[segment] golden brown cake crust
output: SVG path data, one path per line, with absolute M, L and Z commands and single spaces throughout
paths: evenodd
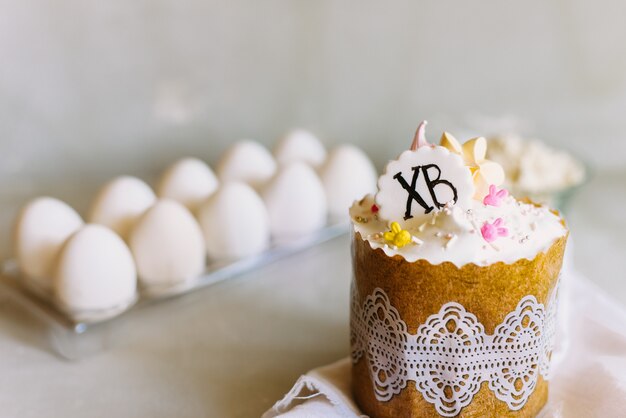
M 373 249 L 357 232 L 352 239 L 354 283 L 359 307 L 376 288 L 382 289 L 405 322 L 410 333 L 416 333 L 418 327 L 431 315 L 437 313 L 444 304 L 453 301 L 462 305 L 482 323 L 486 333 L 491 334 L 510 312 L 514 311 L 520 300 L 526 296 L 533 295 L 539 303 L 546 304 L 557 283 L 567 239 L 567 235 L 557 239 L 545 253 L 539 253 L 533 260 L 521 259 L 512 264 L 498 263 L 487 266 L 468 264 L 460 268 L 449 262 L 433 265 L 423 259 L 410 263 L 400 256 L 389 257 L 380 249 Z M 404 417 L 408 418 L 439 417 L 433 405 L 427 402 L 411 383 L 389 401 L 383 402 L 377 400 L 374 393 L 368 365 L 367 352 L 363 357 L 352 366 L 352 388 L 356 401 L 363 412 L 374 418 Z M 535 417 L 547 401 L 548 385 L 540 376 L 536 388 L 523 408 L 513 412 L 489 390 L 487 383 L 483 383 L 479 392 L 475 395 L 471 404 L 464 408 L 458 416 L 463 418 L 476 417 Z

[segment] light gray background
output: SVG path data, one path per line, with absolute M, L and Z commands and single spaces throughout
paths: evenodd
M 624 231 L 626 99 L 626 3 L 617 0 L 477 1 L 270 0 L 266 1 L 156 0 L 0 0 L 0 256 L 9 255 L 10 222 L 23 201 L 41 193 L 55 195 L 84 212 L 98 185 L 115 174 L 135 174 L 149 180 L 175 158 L 192 154 L 213 163 L 226 146 L 239 138 L 252 137 L 270 145 L 284 131 L 297 125 L 315 130 L 328 145 L 351 141 L 363 147 L 380 166 L 408 144 L 419 119 L 429 119 L 432 138 L 444 128 L 453 132 L 518 129 L 580 154 L 593 165 L 595 177 L 576 199 L 568 216 L 575 241 L 574 265 L 616 297 L 626 302 Z M 48 351 L 44 331 L 4 299 L 0 305 L 0 403 L 7 416 L 32 417 L 142 417 L 257 416 L 287 390 L 299 373 L 347 354 L 348 242 L 344 238 L 173 304 L 138 313 L 117 329 L 119 336 L 111 350 L 78 363 L 64 363 Z
M 626 27 L 623 23 L 626 5 L 618 0 L 481 1 L 271 0 L 265 1 L 163 0 L 0 0 L 0 169 L 5 178 L 22 177 L 24 173 L 127 172 L 153 172 L 174 157 L 192 153 L 213 161 L 228 143 L 246 136 L 268 143 L 291 126 L 310 127 L 331 143 L 342 141 L 358 142 L 381 161 L 392 156 L 409 138 L 420 119 L 430 119 L 433 136 L 443 129 L 472 128 L 486 118 L 515 117 L 524 130 L 584 154 L 596 162 L 621 166 L 626 126 Z

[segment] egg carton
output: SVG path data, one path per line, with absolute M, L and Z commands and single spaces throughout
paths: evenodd
M 347 221 L 329 225 L 309 235 L 287 242 L 274 242 L 269 249 L 259 255 L 233 261 L 209 263 L 205 272 L 193 281 L 192 285 L 180 289 L 173 288 L 158 292 L 140 292 L 137 302 L 119 315 L 107 320 L 94 323 L 73 321 L 63 312 L 51 303 L 25 287 L 20 279 L 20 273 L 16 261 L 12 259 L 4 261 L 0 278 L 0 293 L 28 314 L 45 329 L 50 349 L 63 358 L 70 360 L 77 360 L 106 349 L 113 344 L 115 329 L 127 316 L 144 309 L 158 309 L 158 305 L 167 303 L 172 300 L 224 281 L 307 249 L 347 233 L 349 228 Z

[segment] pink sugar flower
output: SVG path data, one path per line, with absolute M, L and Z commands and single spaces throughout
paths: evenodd
M 484 197 L 483 202 L 484 205 L 489 205 L 497 207 L 501 205 L 503 199 L 508 195 L 508 191 L 504 189 L 498 190 L 496 186 L 492 184 L 489 187 L 489 193 Z
M 492 224 L 485 222 L 481 229 L 481 233 L 483 237 L 486 241 L 490 243 L 494 241 L 500 237 L 506 237 L 508 234 L 508 229 L 502 226 L 503 224 L 503 218 L 497 218 Z

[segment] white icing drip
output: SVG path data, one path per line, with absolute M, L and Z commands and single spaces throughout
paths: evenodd
M 378 215 L 372 212 L 374 197 L 370 195 L 355 203 L 349 211 L 356 231 L 375 249 L 380 248 L 389 256 L 400 255 L 410 263 L 422 259 L 434 264 L 450 262 L 460 267 L 466 264 L 489 265 L 498 262 L 510 264 L 522 259 L 533 259 L 537 254 L 547 251 L 554 242 L 568 232 L 561 219 L 546 207 L 521 202 L 510 196 L 504 199 L 499 207 L 487 206 L 476 200 L 472 200 L 471 208 L 465 209 L 455 206 L 431 214 L 431 220 L 407 229 L 414 238 L 413 242 L 401 248 L 389 245 L 385 241 L 381 234 L 389 229 L 390 220 L 381 219 Z M 492 223 L 498 218 L 502 218 L 509 234 L 490 243 L 485 242 L 480 230 L 486 221 Z M 449 237 L 455 237 L 451 246 Z M 415 244 L 416 240 L 422 244 Z

